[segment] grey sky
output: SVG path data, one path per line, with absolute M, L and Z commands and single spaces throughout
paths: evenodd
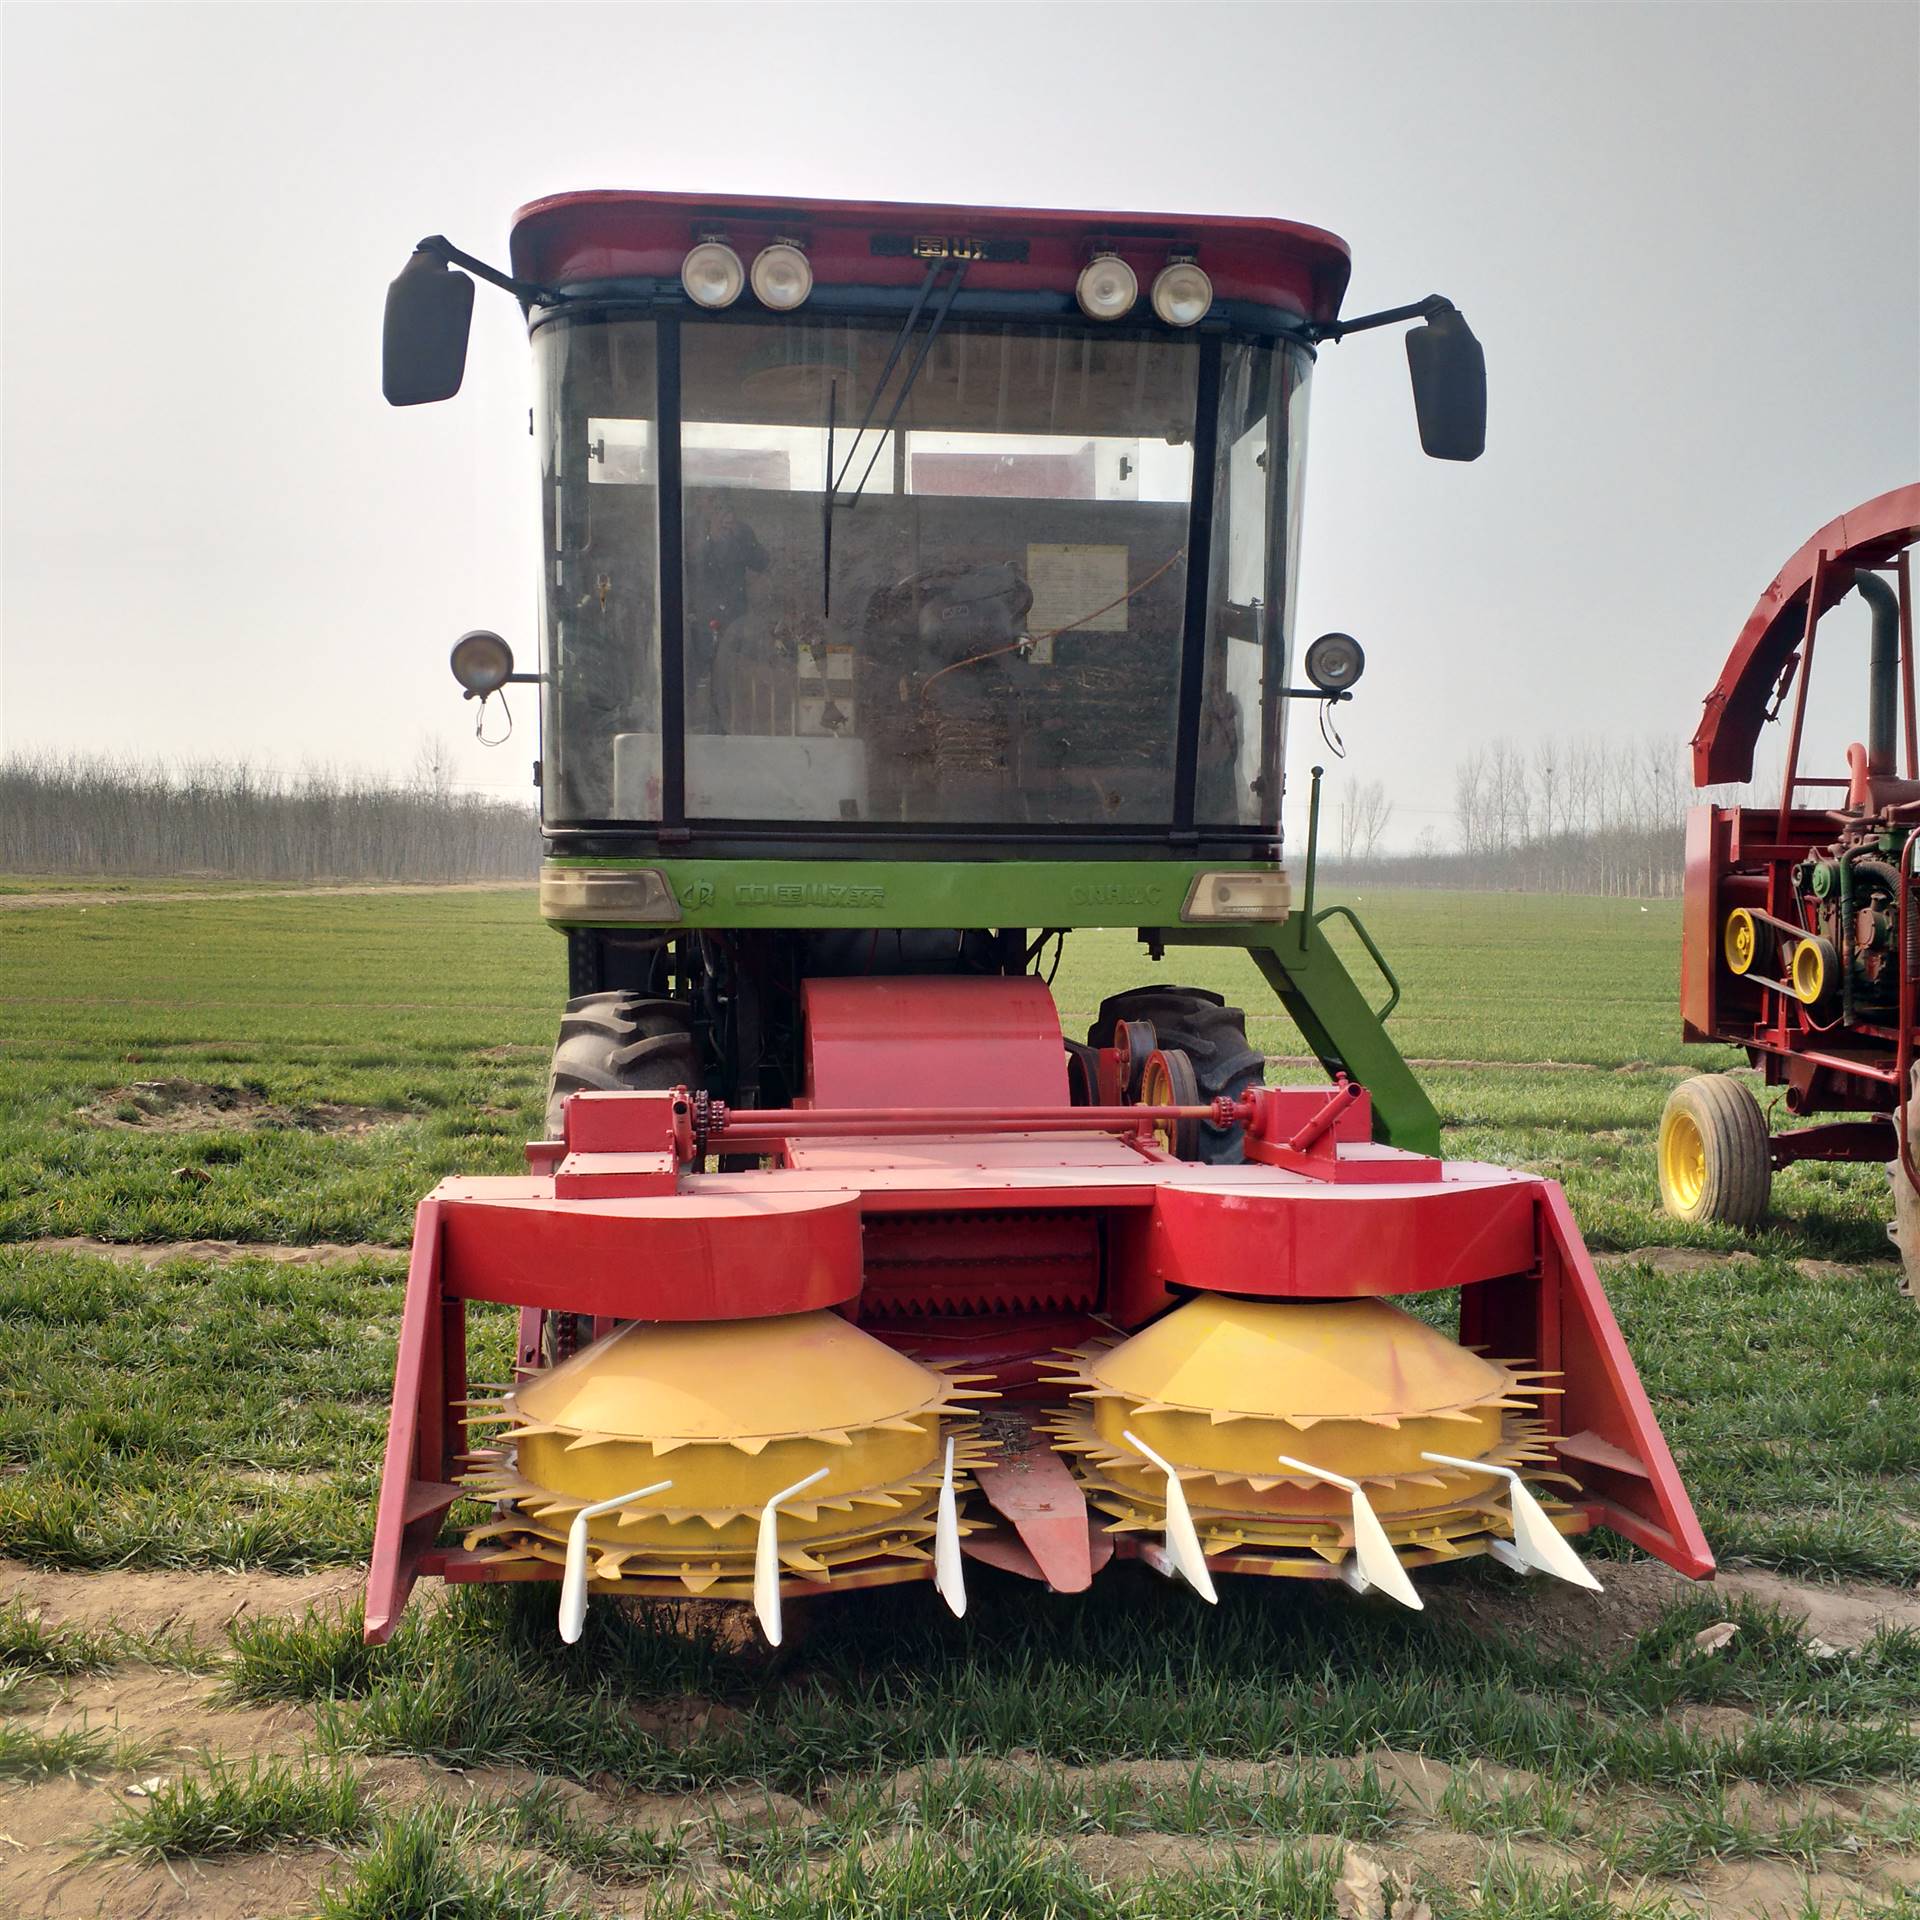
M 1493 403 L 1488 456 L 1474 468 L 1419 456 L 1398 336 L 1366 335 L 1324 352 L 1315 380 L 1300 631 L 1348 627 L 1369 647 L 1344 778 L 1384 777 L 1399 807 L 1396 841 L 1445 819 L 1458 752 L 1490 734 L 1688 732 L 1740 620 L 1781 561 L 1826 517 L 1920 473 L 1920 8 L 1904 5 L 163 6 L 11 5 L 3 12 L 4 546 L 0 550 L 0 743 L 405 769 L 424 733 L 460 740 L 460 778 L 524 793 L 534 731 L 494 754 L 473 745 L 444 658 L 462 628 L 494 625 L 532 656 L 536 543 L 527 350 L 513 303 L 481 289 L 466 390 L 449 406 L 394 413 L 379 398 L 382 292 L 418 236 L 434 231 L 501 262 L 512 208 L 556 189 L 621 186 L 1283 215 L 1340 231 L 1356 254 L 1350 311 L 1449 293 L 1486 343 Z M 1297 798 L 1312 757 L 1300 736 L 1290 759 Z

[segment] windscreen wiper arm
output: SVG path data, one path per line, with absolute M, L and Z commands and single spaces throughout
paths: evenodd
M 832 521 L 839 493 L 901 355 L 918 322 L 946 261 L 931 262 L 902 327 L 894 340 L 839 473 L 834 474 L 832 420 L 830 411 L 826 465 L 827 490 L 823 510 L 823 617 L 830 613 Z M 908 368 L 889 414 L 879 430 L 875 448 L 846 506 L 856 507 L 881 451 L 945 321 L 970 263 L 961 259 L 926 334 Z

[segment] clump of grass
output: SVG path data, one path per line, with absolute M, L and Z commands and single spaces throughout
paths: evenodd
M 0 1670 L 29 1675 L 70 1675 L 103 1671 L 114 1663 L 118 1652 L 115 1641 L 70 1625 L 48 1626 L 20 1601 L 0 1602 Z
M 263 1851 L 280 1845 L 343 1844 L 361 1835 L 371 1823 L 373 1808 L 368 1792 L 351 1772 L 306 1766 L 298 1769 L 278 1761 L 252 1764 L 245 1773 L 218 1761 L 203 1775 L 171 1779 L 102 1829 L 96 1850 L 153 1859 Z
M 410 1663 L 423 1626 L 418 1612 L 407 1615 L 386 1646 L 371 1646 L 364 1641 L 364 1610 L 357 1605 L 330 1611 L 312 1610 L 298 1618 L 260 1617 L 236 1622 L 228 1629 L 233 1655 L 226 1673 L 225 1690 L 232 1699 L 255 1702 L 304 1701 L 364 1697 L 382 1678 L 402 1672 Z
M 49 1732 L 0 1721 L 0 1780 L 33 1780 L 61 1774 L 102 1771 L 127 1761 L 127 1750 L 104 1732 L 82 1727 Z
M 583 1910 L 554 1889 L 552 1878 L 530 1863 L 514 1862 L 474 1867 L 475 1850 L 498 1842 L 494 1824 L 482 1816 L 428 1812 L 408 1814 L 392 1821 L 346 1879 L 326 1889 L 317 1905 L 316 1920 L 587 1920 Z

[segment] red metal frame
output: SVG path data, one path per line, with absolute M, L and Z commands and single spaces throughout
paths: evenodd
M 1795 867 L 1881 817 L 1890 790 L 1904 819 L 1913 811 L 1898 783 L 1881 776 L 1879 796 L 1860 774 L 1808 776 L 1799 769 L 1818 618 L 1849 593 L 1861 569 L 1893 574 L 1900 601 L 1900 702 L 1908 782 L 1920 767 L 1920 730 L 1915 713 L 1912 586 L 1907 549 L 1920 538 L 1920 484 L 1885 493 L 1831 522 L 1804 544 L 1760 597 L 1709 696 L 1692 745 L 1694 779 L 1701 786 L 1750 778 L 1757 737 L 1791 680 L 1794 702 L 1778 807 L 1696 807 L 1689 816 L 1686 841 L 1681 1000 L 1686 1039 L 1741 1046 L 1795 1115 L 1833 1111 L 1884 1114 L 1893 1124 L 1840 1123 L 1777 1136 L 1772 1155 L 1776 1168 L 1801 1159 L 1900 1159 L 1920 1186 L 1903 1114 L 1915 1060 L 1914 902 L 1910 879 L 1898 888 L 1895 936 L 1897 1000 L 1892 1024 L 1866 1017 L 1847 1000 L 1838 1012 L 1810 1010 L 1791 991 L 1778 964 L 1757 964 L 1747 977 L 1732 974 L 1721 955 L 1722 929 L 1734 908 L 1747 908 L 1771 938 L 1810 932 L 1792 878 Z M 1811 789 L 1837 789 L 1832 808 L 1805 803 Z M 1910 870 L 1914 840 L 1909 838 L 1901 861 Z
M 998 1032 L 1010 1086 L 1031 1091 L 1061 1062 L 1057 1020 L 1039 1017 L 1030 981 L 889 981 L 814 983 L 813 1085 L 860 1087 L 877 1105 L 727 1114 L 712 1146 L 730 1153 L 744 1144 L 773 1163 L 751 1171 L 707 1172 L 705 1143 L 688 1138 L 699 1104 L 690 1094 L 581 1094 L 567 1104 L 564 1141 L 533 1156 L 544 1172 L 446 1181 L 419 1209 L 367 1609 L 367 1636 L 385 1639 L 420 1572 L 469 1581 L 540 1576 L 433 1542 L 456 1491 L 468 1300 L 522 1304 L 521 1366 L 540 1362 L 537 1308 L 590 1317 L 597 1330 L 630 1319 L 730 1318 L 834 1306 L 904 1350 L 964 1364 L 1005 1393 L 1002 1461 L 979 1480 L 989 1503 L 1013 1529 L 968 1538 L 968 1551 L 1075 1591 L 1114 1547 L 1090 1524 L 1076 1481 L 1041 1461 L 1017 1409 L 1058 1393 L 1040 1362 L 1104 1325 L 1134 1329 L 1196 1289 L 1293 1298 L 1402 1294 L 1459 1286 L 1463 1338 L 1565 1375 L 1541 1411 L 1589 1523 L 1609 1525 L 1695 1578 L 1713 1571 L 1706 1544 L 1558 1186 L 1533 1176 L 1374 1146 L 1364 1089 L 1259 1088 L 1228 1108 L 1246 1129 L 1247 1163 L 1213 1167 L 1172 1158 L 1150 1132 L 1173 1117 L 1221 1118 L 1218 1108 L 1082 1107 L 933 1101 L 950 1050 L 937 1013 L 965 1000 L 973 1033 Z M 943 1257 L 992 1269 L 970 1294 L 942 1287 Z M 868 1041 L 882 1011 L 908 1036 L 882 1055 Z M 893 1276 L 918 1262 L 933 1274 L 901 1286 Z

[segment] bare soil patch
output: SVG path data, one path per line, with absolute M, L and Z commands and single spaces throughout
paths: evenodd
M 303 1575 L 195 1571 L 65 1572 L 0 1560 L 0 1598 L 16 1600 L 51 1625 L 70 1624 L 94 1631 L 122 1630 L 135 1635 L 179 1631 L 206 1642 L 215 1642 L 229 1624 L 244 1615 L 299 1615 L 310 1607 L 347 1604 L 359 1596 L 365 1570 L 346 1566 Z
M 166 1133 L 245 1130 L 296 1130 L 342 1134 L 365 1134 L 408 1117 L 395 1110 L 330 1102 L 289 1105 L 273 1102 L 252 1088 L 179 1079 L 137 1081 L 112 1090 L 79 1113 L 90 1124 L 101 1128 Z
M 76 1236 L 42 1237 L 19 1244 L 37 1252 L 79 1254 L 150 1269 L 178 1261 L 221 1265 L 257 1260 L 296 1266 L 313 1266 L 375 1259 L 404 1259 L 406 1248 L 365 1243 L 317 1243 L 301 1246 L 211 1239 L 147 1243 L 123 1243 Z

